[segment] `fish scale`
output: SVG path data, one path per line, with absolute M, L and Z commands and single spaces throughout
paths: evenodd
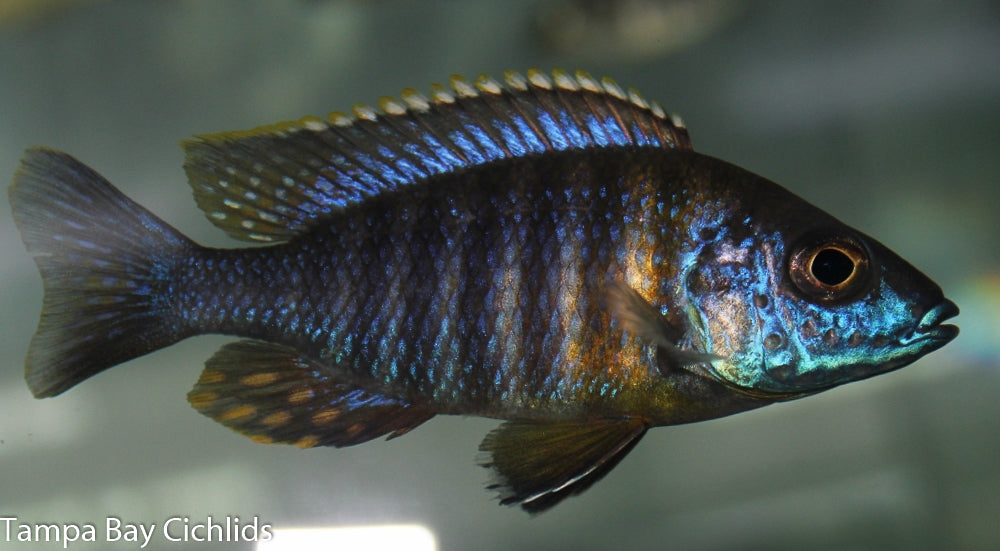
M 27 385 L 37 397 L 55 396 L 103 370 L 196 334 L 219 333 L 239 337 L 211 357 L 187 398 L 196 410 L 258 442 L 314 446 L 345 446 L 406 433 L 438 414 L 477 415 L 505 420 L 481 441 L 479 463 L 488 469 L 501 502 L 536 513 L 586 489 L 614 467 L 652 426 L 695 422 L 789 400 L 899 368 L 951 341 L 959 330 L 942 322 L 959 311 L 933 282 L 881 244 L 759 176 L 693 150 L 684 124 L 634 92 L 588 74 L 532 71 L 466 81 L 457 76 L 425 96 L 411 89 L 371 107 L 243 131 L 201 136 L 184 143 L 186 171 L 198 205 L 211 222 L 235 238 L 269 246 L 225 249 L 202 248 L 122 194 L 101 176 L 64 152 L 30 148 L 9 190 L 15 221 L 42 274 L 45 293 L 42 315 L 25 363 Z

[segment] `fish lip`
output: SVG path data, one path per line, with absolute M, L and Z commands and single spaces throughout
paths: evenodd
M 900 340 L 901 344 L 907 345 L 923 341 L 932 341 L 944 344 L 957 336 L 959 329 L 956 325 L 944 324 L 942 322 L 959 314 L 959 308 L 951 300 L 945 299 L 941 303 L 928 310 L 920 320 L 917 326 L 911 334 Z

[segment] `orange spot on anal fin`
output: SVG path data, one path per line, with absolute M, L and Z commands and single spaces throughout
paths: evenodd
M 221 422 L 232 421 L 247 418 L 253 416 L 257 410 L 254 406 L 247 404 L 242 404 L 229 409 L 222 413 L 217 419 Z
M 261 341 L 242 341 L 224 346 L 207 363 L 203 374 L 188 396 L 189 402 L 201 413 L 261 443 L 285 443 L 304 448 L 319 446 L 349 446 L 388 434 L 390 438 L 404 434 L 432 417 L 435 412 L 427 407 L 399 398 L 382 395 L 337 376 L 340 371 L 334 366 L 326 366 L 298 354 L 294 349 Z
M 220 372 L 206 369 L 202 373 L 199 379 L 199 382 L 205 384 L 216 384 L 224 382 L 225 378 L 224 374 Z
M 315 435 L 307 435 L 302 437 L 292 444 L 303 449 L 317 446 L 320 442 L 320 438 Z
M 255 373 L 240 379 L 241 383 L 248 386 L 259 387 L 273 384 L 279 380 L 280 376 L 276 373 Z

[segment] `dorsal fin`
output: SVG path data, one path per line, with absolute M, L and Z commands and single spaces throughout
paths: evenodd
M 182 144 L 186 152 L 185 168 L 199 205 L 212 222 L 236 238 L 254 241 L 286 241 L 338 210 L 379 193 L 392 190 L 438 174 L 506 158 L 579 148 L 631 145 L 691 149 L 686 129 L 677 117 L 667 115 L 657 103 L 648 103 L 632 89 L 625 93 L 610 79 L 597 80 L 582 71 L 572 75 L 557 70 L 550 76 L 534 69 L 525 75 L 507 71 L 503 83 L 484 75 L 472 82 L 453 76 L 448 89 L 435 84 L 429 98 L 412 89 L 402 91 L 401 100 L 382 98 L 379 111 L 359 104 L 350 116 L 335 112 L 325 120 L 311 118 L 244 131 L 199 136 Z

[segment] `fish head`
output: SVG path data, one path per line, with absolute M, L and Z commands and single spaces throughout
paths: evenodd
M 754 221 L 752 214 L 719 231 L 717 237 L 702 245 L 685 279 L 690 320 L 694 323 L 692 345 L 720 358 L 702 366 L 715 378 L 746 393 L 778 399 L 801 396 L 903 367 L 954 339 L 959 328 L 941 322 L 959 313 L 956 305 L 944 297 L 941 288 L 913 266 L 875 240 L 843 224 L 813 206 L 788 194 L 784 204 L 792 206 L 774 220 Z

